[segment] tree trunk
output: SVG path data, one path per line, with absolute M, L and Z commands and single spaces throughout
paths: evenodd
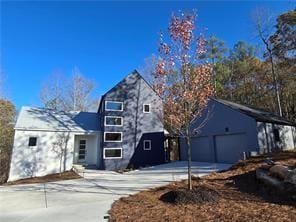
M 191 147 L 190 136 L 186 136 L 187 150 L 188 167 L 188 189 L 191 190 L 192 190 L 192 186 L 191 173 Z
M 273 81 L 273 83 L 275 90 L 276 101 L 278 108 L 278 113 L 282 118 L 282 113 L 281 102 L 279 92 L 278 82 L 277 75 L 275 71 L 274 63 L 273 58 L 272 50 L 269 45 L 268 40 L 265 39 L 261 33 L 260 32 L 260 36 L 262 40 L 265 45 L 267 51 L 269 55 L 269 60 L 271 65 L 271 69 Z
M 212 58 L 212 74 L 214 89 L 216 95 L 217 87 L 216 79 L 215 66 L 215 60 L 216 59 Z
M 60 162 L 60 177 L 62 173 L 62 155 L 61 153 Z
M 275 87 L 276 99 L 278 107 L 278 112 L 281 117 L 283 116 L 282 113 L 281 103 L 280 98 L 279 92 L 278 81 L 277 76 L 275 72 L 274 63 L 271 50 L 270 51 L 270 57 L 271 69 L 273 77 L 274 87 Z

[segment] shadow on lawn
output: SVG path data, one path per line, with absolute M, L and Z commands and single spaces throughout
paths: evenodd
M 291 198 L 292 196 L 291 194 L 280 192 L 274 188 L 267 186 L 258 180 L 257 181 L 256 175 L 256 171 L 254 170 L 248 172 L 230 177 L 229 179 L 233 180 L 233 182 L 227 183 L 224 185 L 233 187 L 237 189 L 241 192 L 243 192 L 249 194 L 254 195 L 258 197 L 264 201 L 276 204 L 285 205 L 296 206 L 296 201 Z

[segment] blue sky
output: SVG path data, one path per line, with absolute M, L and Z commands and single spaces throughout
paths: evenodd
M 8 98 L 12 100 L 18 108 L 24 105 L 31 105 L 40 106 L 39 95 L 41 84 L 54 70 L 59 70 L 65 75 L 71 75 L 72 67 L 77 66 L 84 75 L 98 83 L 96 94 L 101 95 L 133 70 L 143 65 L 144 59 L 157 52 L 157 46 L 158 34 L 160 30 L 166 30 L 172 11 L 196 9 L 198 13 L 198 25 L 208 29 L 207 34 L 213 34 L 224 41 L 230 47 L 239 40 L 254 42 L 250 16 L 251 12 L 257 7 L 265 6 L 276 15 L 293 8 L 293 1 L 274 1 L 270 2 L 262 1 L 247 1 L 243 2 L 235 1 L 204 1 L 182 2 L 137 2 L 65 1 L 61 2 L 55 1 L 33 1 L 29 2 L 23 1 L 1 1 L 1 67 L 5 74 L 7 94 Z

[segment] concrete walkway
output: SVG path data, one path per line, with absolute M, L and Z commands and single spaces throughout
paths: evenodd
M 149 188 L 161 186 L 177 180 L 185 179 L 187 176 L 187 171 L 186 162 L 176 162 L 165 164 L 121 174 L 109 171 L 90 170 L 86 170 L 83 179 L 61 181 L 44 184 L 36 184 L 5 186 L 0 186 L 0 221 L 11 222 L 15 221 L 30 222 L 44 222 L 49 221 L 60 222 L 70 222 L 86 221 L 91 222 L 106 221 L 104 217 L 114 201 L 121 197 L 136 193 Z M 192 173 L 201 176 L 219 170 L 227 169 L 230 165 L 226 164 L 219 164 L 201 163 L 193 162 Z M 45 200 L 47 199 L 47 209 Z M 45 195 L 44 189 L 46 192 L 46 198 Z

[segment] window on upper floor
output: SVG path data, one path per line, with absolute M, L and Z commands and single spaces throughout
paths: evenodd
M 113 101 L 105 101 L 105 110 L 108 111 L 123 111 L 123 102 Z
M 104 132 L 104 141 L 107 142 L 122 142 L 122 132 Z
M 105 126 L 122 126 L 123 124 L 123 119 L 122 117 L 114 116 L 105 116 L 105 123 L 104 121 Z
M 143 112 L 146 113 L 150 113 L 150 104 L 144 104 L 143 107 Z
M 37 144 L 37 137 L 29 137 L 28 147 L 29 146 L 36 146 Z
M 122 148 L 104 148 L 104 159 L 118 159 L 122 158 Z

